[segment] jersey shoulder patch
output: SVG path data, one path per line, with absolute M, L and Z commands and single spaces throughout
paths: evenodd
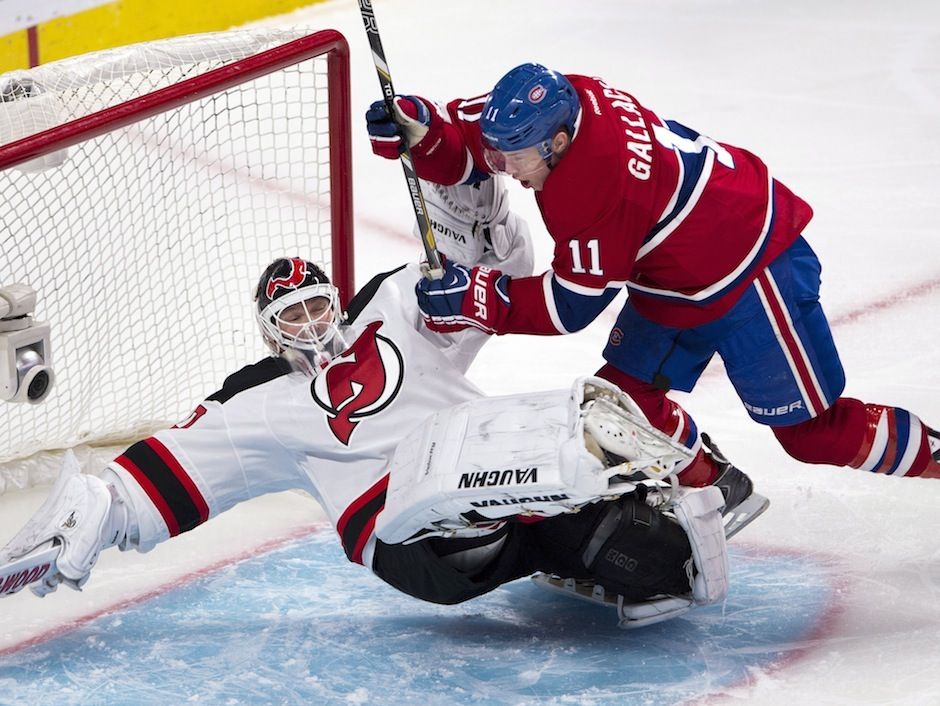
M 270 381 L 291 372 L 291 365 L 281 357 L 273 357 L 269 356 L 253 364 L 244 367 L 226 378 L 221 389 L 209 396 L 207 400 L 222 403 L 226 402 L 239 393 Z

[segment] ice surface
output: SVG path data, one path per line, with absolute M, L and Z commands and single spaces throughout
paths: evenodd
M 260 499 L 144 556 L 106 553 L 84 594 L 60 592 L 43 601 L 21 594 L 1 602 L 0 700 L 43 703 L 143 703 L 557 703 L 940 704 L 940 551 L 940 482 L 876 477 L 856 471 L 802 465 L 782 453 L 769 431 L 752 424 L 716 363 L 682 403 L 771 499 L 771 509 L 733 542 L 734 587 L 726 607 L 703 610 L 638 634 L 613 629 L 604 610 L 544 593 L 524 581 L 460 608 L 436 608 L 400 598 L 356 567 L 344 565 L 327 531 L 283 544 L 317 516 L 311 501 L 293 493 Z M 515 64 L 534 59 L 568 72 L 601 75 L 665 116 L 762 155 L 778 178 L 810 201 L 817 215 L 805 234 L 823 261 L 823 296 L 848 375 L 847 395 L 911 409 L 934 425 L 940 424 L 940 360 L 937 310 L 940 305 L 940 170 L 940 4 L 933 2 L 710 0 L 546 2 L 388 0 L 374 3 L 397 91 L 444 99 L 481 93 Z M 400 167 L 372 157 L 359 117 L 379 92 L 355 3 L 341 0 L 271 20 L 339 28 L 352 44 L 357 281 L 417 255 Z M 577 374 L 595 371 L 611 320 L 609 313 L 583 333 L 562 338 L 504 337 L 490 342 L 470 371 L 474 381 L 493 394 L 563 386 Z M 27 491 L 0 499 L 0 540 L 12 535 L 42 494 Z M 537 240 L 537 266 L 547 267 L 551 254 L 533 199 L 517 188 L 513 206 L 530 220 Z M 69 619 L 79 624 L 53 640 L 17 648 Z M 153 597 L 108 612 L 111 607 L 150 591 Z
M 816 557 L 760 550 L 735 550 L 734 590 L 725 605 L 703 609 L 693 616 L 628 634 L 616 627 L 613 609 L 557 596 L 523 579 L 476 600 L 455 607 L 424 604 L 377 583 L 364 570 L 349 563 L 329 530 L 321 530 L 290 544 L 102 617 L 55 639 L 8 655 L 0 675 L 0 691 L 29 704 L 58 704 L 85 695 L 109 704 L 139 704 L 163 697 L 165 703 L 184 703 L 196 692 L 208 703 L 379 703 L 396 704 L 513 703 L 650 704 L 681 701 L 749 679 L 751 674 L 787 662 L 813 644 L 812 626 L 825 622 L 838 606 L 828 564 Z M 115 663 L 147 667 L 115 672 Z M 782 590 L 793 600 L 779 602 Z

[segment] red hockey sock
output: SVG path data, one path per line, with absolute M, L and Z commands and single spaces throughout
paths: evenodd
M 869 404 L 850 398 L 840 398 L 828 409 L 816 418 L 788 427 L 772 428 L 778 440 L 791 456 L 805 462 L 845 466 L 895 475 L 920 476 L 938 464 L 932 459 L 927 437 L 927 427 L 914 415 L 900 408 Z
M 681 485 L 700 487 L 710 484 L 717 478 L 718 470 L 711 458 L 702 450 L 697 427 L 693 419 L 676 403 L 667 397 L 664 391 L 629 375 L 608 364 L 602 367 L 595 375 L 615 384 L 635 401 L 651 424 L 691 450 L 695 455 L 692 461 L 678 472 L 677 477 Z
M 695 458 L 690 465 L 676 475 L 680 485 L 696 487 L 703 487 L 711 484 L 717 479 L 719 471 L 717 466 L 713 459 L 700 448 Z

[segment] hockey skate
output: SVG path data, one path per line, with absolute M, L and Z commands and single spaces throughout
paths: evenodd
M 677 617 L 691 610 L 695 604 L 690 596 L 675 596 L 659 595 L 644 601 L 633 603 L 625 601 L 623 596 L 607 592 L 604 588 L 589 580 L 579 580 L 542 573 L 537 573 L 530 578 L 541 587 L 560 592 L 567 596 L 605 605 L 617 610 L 619 627 L 623 629 L 634 629 L 650 625 Z
M 698 605 L 707 605 L 721 602 L 727 595 L 729 570 L 726 545 L 722 530 L 722 520 L 719 511 L 724 501 L 719 491 L 711 487 L 688 490 L 664 507 L 667 514 L 671 514 L 687 534 L 692 554 L 684 566 L 689 582 L 689 592 L 681 595 L 658 594 L 643 600 L 629 601 L 623 596 L 606 590 L 591 579 L 573 579 L 542 573 L 532 576 L 532 580 L 538 585 L 572 597 L 616 608 L 618 616 L 618 627 L 625 629 L 644 627 L 680 616 Z
M 725 499 L 725 506 L 723 511 L 726 540 L 731 538 L 760 515 L 769 507 L 770 501 L 764 496 L 754 491 L 753 483 L 747 475 L 728 461 L 704 431 L 701 436 L 706 451 L 716 464 L 719 474 L 712 484 L 720 489 Z
M 926 427 L 927 441 L 931 459 L 926 469 L 922 472 L 921 477 L 926 478 L 940 478 L 940 431 Z

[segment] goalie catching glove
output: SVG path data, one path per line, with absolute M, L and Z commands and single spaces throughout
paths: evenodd
M 533 258 L 530 233 L 526 221 L 510 211 L 506 190 L 501 179 L 494 176 L 475 183 L 450 186 L 426 183 L 426 205 L 444 265 L 443 278 L 433 281 L 425 279 L 418 282 L 415 289 L 418 305 L 427 328 L 438 333 L 451 333 L 473 327 L 490 334 L 498 332 L 503 325 L 509 310 L 508 286 L 511 277 L 526 277 L 532 274 Z
M 525 220 L 510 210 L 508 192 L 501 177 L 494 175 L 471 184 L 444 185 L 422 180 L 421 187 L 439 252 L 449 260 L 469 268 L 480 265 L 498 269 L 512 277 L 526 277 L 532 274 L 534 259 L 528 226 Z M 421 241 L 421 234 L 416 224 L 414 231 L 415 238 Z
M 102 549 L 126 542 L 129 521 L 127 509 L 114 487 L 97 477 L 81 473 L 75 455 L 70 450 L 65 456 L 61 472 L 47 499 L 25 526 L 0 552 L 0 595 L 9 595 L 29 584 L 36 595 L 43 596 L 56 590 L 60 582 L 78 591 L 86 583 Z

